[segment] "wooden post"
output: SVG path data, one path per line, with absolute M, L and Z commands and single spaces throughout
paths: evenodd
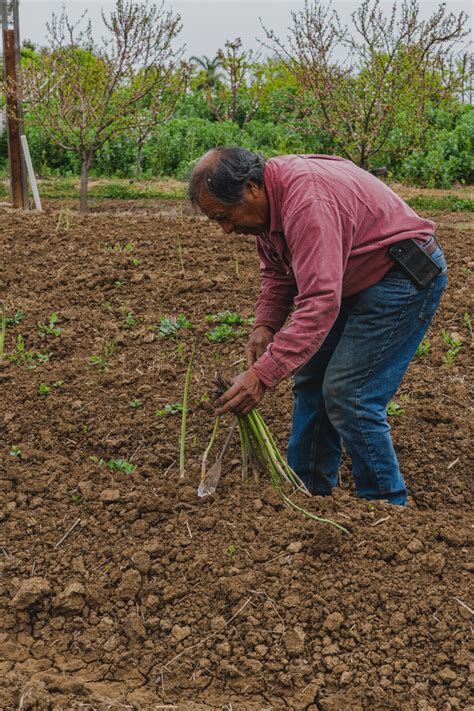
M 14 30 L 8 29 L 8 12 L 7 3 L 3 0 L 2 5 L 3 44 L 4 64 L 4 76 L 7 82 L 6 101 L 6 111 L 11 188 L 13 208 L 22 208 L 24 204 L 21 171 L 22 158 L 17 108 L 17 98 L 15 88 L 16 78 L 14 35 Z
M 19 0 L 13 0 L 13 20 L 14 42 L 15 65 L 17 74 L 21 69 L 20 36 L 19 17 Z M 27 180 L 27 170 L 24 152 L 20 151 L 23 204 L 23 209 L 29 209 L 28 183 Z M 23 110 L 22 102 L 17 97 L 17 112 L 20 138 L 25 133 L 24 129 Z

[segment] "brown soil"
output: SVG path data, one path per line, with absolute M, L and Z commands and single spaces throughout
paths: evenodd
M 472 711 L 469 640 L 473 614 L 467 579 L 472 571 L 471 479 L 473 455 L 469 443 L 471 344 L 462 315 L 472 309 L 473 237 L 465 215 L 442 215 L 439 236 L 449 259 L 450 285 L 430 334 L 431 352 L 414 361 L 396 398 L 406 414 L 392 418 L 395 443 L 413 499 L 405 509 L 360 501 L 355 495 L 346 461 L 337 493 L 327 499 L 313 498 L 306 506 L 349 527 L 350 537 L 286 510 L 266 481 L 241 483 L 237 443 L 228 455 L 218 494 L 198 500 L 199 461 L 213 426 L 207 395 L 214 373 L 236 374 L 245 339 L 214 345 L 207 340 L 205 315 L 228 308 L 250 317 L 257 288 L 257 263 L 251 239 L 225 236 L 198 218 L 151 213 L 71 215 L 59 221 L 57 209 L 41 215 L 0 212 L 0 263 L 10 317 L 18 309 L 26 314 L 19 325 L 7 328 L 6 353 L 12 356 L 20 333 L 29 352 L 53 353 L 48 363 L 20 364 L 7 360 L 0 369 L 0 443 L 1 539 L 0 709 L 13 709 L 310 709 L 314 711 Z M 155 416 L 156 410 L 181 400 L 185 369 L 193 341 L 198 346 L 191 384 L 186 477 L 178 479 L 179 415 Z M 267 396 L 261 409 L 282 447 L 288 439 L 291 407 L 290 385 L 286 384 Z M 158 338 L 149 328 L 164 314 L 189 316 L 195 329 L 176 343 Z M 451 366 L 443 364 L 442 328 L 463 338 L 462 349 Z M 137 470 L 127 475 L 93 461 L 90 457 L 133 460 Z M 57 311 L 62 335 L 40 337 L 36 326 Z M 128 311 L 144 320 L 130 329 L 123 327 Z M 108 360 L 107 371 L 88 362 L 93 353 Z M 132 254 L 113 247 L 134 242 Z M 52 387 L 49 395 L 38 394 L 41 382 Z M 142 400 L 140 409 L 129 406 L 132 400 Z

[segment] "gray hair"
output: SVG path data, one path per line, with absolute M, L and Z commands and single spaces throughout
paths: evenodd
M 206 161 L 202 167 L 197 166 L 191 171 L 188 181 L 188 195 L 192 204 L 196 205 L 204 189 L 221 203 L 231 205 L 240 203 L 243 198 L 243 191 L 250 180 L 261 188 L 263 181 L 265 160 L 261 155 L 253 153 L 247 149 L 236 147 L 232 148 L 224 147 L 212 149 L 212 153 L 216 153 L 215 161 Z

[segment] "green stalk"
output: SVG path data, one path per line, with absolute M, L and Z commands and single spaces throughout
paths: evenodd
M 211 438 L 205 451 L 203 455 L 202 463 L 201 468 L 201 481 L 203 481 L 205 476 L 206 470 L 206 465 L 208 456 L 215 442 L 218 433 L 220 418 L 219 416 L 216 416 L 212 433 Z
M 180 478 L 184 478 L 185 474 L 185 439 L 186 433 L 187 411 L 187 405 L 191 370 L 195 353 L 195 346 L 193 348 L 186 373 L 183 396 L 183 403 L 180 442 Z
M 291 483 L 301 488 L 303 492 L 309 495 L 307 488 L 303 482 L 285 460 L 282 456 L 266 423 L 259 413 L 255 410 L 255 414 L 259 421 L 261 426 L 266 433 L 272 445 L 273 451 L 285 472 L 286 476 Z
M 330 519 L 326 519 L 318 516 L 312 513 L 301 507 L 290 499 L 287 495 L 282 492 L 282 497 L 285 502 L 289 507 L 318 522 L 322 523 L 326 523 L 332 525 L 338 529 L 348 534 L 350 533 L 346 528 L 340 525 L 334 521 Z
M 242 478 L 244 481 L 248 478 L 249 458 L 249 444 L 247 438 L 247 432 L 244 424 L 241 417 L 237 419 L 239 430 L 241 446 L 242 458 Z
M 0 318 L 1 316 L 0 325 L 0 363 L 3 358 L 4 347 L 6 328 L 6 306 L 3 300 L 0 304 Z
M 262 425 L 263 419 L 254 411 L 248 414 L 254 424 L 256 432 L 258 432 L 258 435 L 268 459 L 270 462 L 280 486 L 283 482 L 279 479 L 291 483 L 288 477 L 277 458 L 275 450 L 276 450 L 276 446 L 269 438 L 265 429 Z

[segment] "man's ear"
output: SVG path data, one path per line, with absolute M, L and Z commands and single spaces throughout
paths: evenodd
M 246 190 L 250 192 L 255 199 L 259 196 L 261 188 L 255 183 L 252 181 L 248 181 L 246 185 Z

